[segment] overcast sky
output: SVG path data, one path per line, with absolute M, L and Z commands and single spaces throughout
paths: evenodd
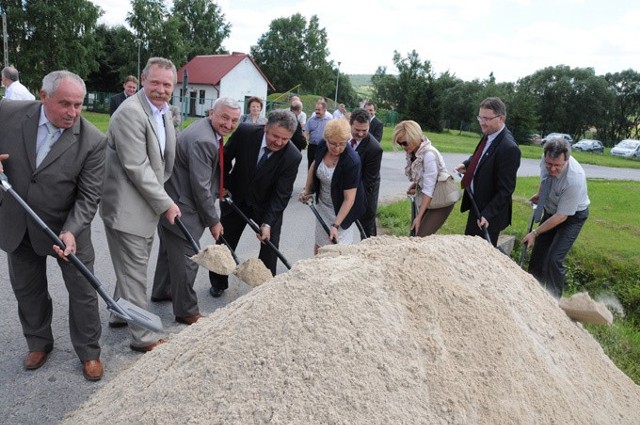
M 301 0 L 275 3 L 267 0 L 222 0 L 217 2 L 231 26 L 231 35 L 222 44 L 227 50 L 249 53 L 252 45 L 266 32 L 272 20 L 300 13 L 308 19 L 314 14 L 318 16 L 321 28 L 326 28 L 331 61 L 341 62 L 340 71 L 349 74 L 373 74 L 379 66 L 387 66 L 387 73 L 397 73 L 392 61 L 394 49 L 403 56 L 415 49 L 422 61 L 429 60 L 436 75 L 448 71 L 465 80 L 486 79 L 492 71 L 498 82 L 514 81 L 545 67 L 563 64 L 573 67 L 593 67 L 598 75 L 630 69 L 640 70 L 640 4 L 627 0 L 592 1 L 582 0 L 426 0 L 311 1 Z M 123 24 L 130 7 L 130 0 L 91 0 L 106 12 L 99 21 L 110 25 Z M 170 7 L 173 1 L 164 1 Z

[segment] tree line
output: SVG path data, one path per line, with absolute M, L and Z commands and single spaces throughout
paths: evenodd
M 96 23 L 103 13 L 100 7 L 87 0 L 0 0 L 0 12 L 6 13 L 9 63 L 19 69 L 23 84 L 33 89 L 39 87 L 42 76 L 55 69 L 69 69 L 84 78 L 90 91 L 117 92 L 127 75 L 137 75 L 139 62 L 143 67 L 150 55 L 167 57 L 180 67 L 197 55 L 228 53 L 222 45 L 233 30 L 220 7 L 213 0 L 175 0 L 169 10 L 162 0 L 131 0 L 125 24 L 110 26 Z M 508 124 L 520 142 L 527 140 L 530 133 L 546 134 L 555 131 L 569 133 L 576 139 L 588 133 L 610 145 L 623 138 L 637 137 L 640 120 L 640 75 L 632 70 L 598 76 L 592 68 L 572 68 L 562 65 L 546 68 L 512 83 L 497 83 L 491 74 L 484 80 L 463 81 L 448 71 L 437 76 L 428 60 L 422 60 L 414 50 L 404 56 L 394 51 L 393 61 L 397 72 L 390 74 L 380 66 L 372 77 L 373 99 L 381 107 L 397 111 L 401 119 L 415 119 L 426 129 L 437 132 L 445 128 L 478 130 L 475 118 L 480 100 L 489 96 L 500 96 L 508 106 Z M 350 80 L 329 57 L 328 35 L 315 14 L 308 21 L 300 12 L 291 16 L 274 19 L 249 52 L 279 92 L 293 90 L 301 94 L 313 94 L 333 99 L 337 90 L 338 101 L 354 107 L 362 100 L 353 87 Z

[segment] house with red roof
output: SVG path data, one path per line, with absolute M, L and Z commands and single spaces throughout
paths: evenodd
M 191 116 L 206 116 L 216 99 L 223 97 L 230 97 L 236 99 L 244 108 L 243 113 L 248 113 L 247 109 L 246 100 L 253 96 L 257 96 L 266 101 L 268 91 L 276 90 L 269 80 L 249 54 L 237 52 L 231 54 L 217 55 L 198 55 L 178 70 L 178 81 L 174 90 L 172 104 L 180 108 L 183 114 L 187 114 Z

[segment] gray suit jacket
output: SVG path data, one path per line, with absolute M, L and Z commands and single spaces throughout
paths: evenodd
M 215 208 L 215 203 L 219 190 L 219 147 L 218 138 L 212 126 L 209 118 L 202 118 L 192 124 L 179 134 L 176 150 L 176 159 L 171 177 L 165 185 L 165 189 L 169 195 L 179 207 L 181 212 L 181 219 L 191 233 L 200 234 L 203 228 L 208 228 L 219 222 L 219 216 Z M 166 228 L 183 237 L 177 226 L 171 225 L 163 216 L 160 221 Z
M 89 229 L 100 201 L 105 155 L 105 135 L 81 116 L 72 127 L 64 131 L 38 168 L 35 167 L 37 130 L 41 109 L 40 101 L 0 101 L 0 153 L 11 155 L 3 164 L 4 171 L 14 189 L 56 234 L 63 230 L 69 231 L 75 235 L 79 253 L 83 249 L 82 242 L 90 244 L 89 231 L 84 239 L 80 237 L 83 231 Z M 10 195 L 0 191 L 0 248 L 11 253 L 19 246 L 27 230 L 35 253 L 41 255 L 55 255 L 52 247 L 53 243 Z
M 176 134 L 172 122 L 170 112 L 164 115 L 164 129 L 158 129 L 166 132 L 166 144 L 164 154 L 161 152 L 151 109 L 143 89 L 135 95 L 131 96 L 121 104 L 111 118 L 107 134 L 106 169 L 103 190 L 103 199 L 100 205 L 100 214 L 106 226 L 119 231 L 143 237 L 150 237 L 154 234 L 160 215 L 174 203 L 164 189 L 164 184 L 169 178 L 173 168 L 175 157 Z

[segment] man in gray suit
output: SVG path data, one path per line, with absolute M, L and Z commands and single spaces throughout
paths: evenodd
M 45 363 L 54 343 L 51 326 L 53 307 L 48 290 L 46 265 L 47 257 L 56 255 L 69 296 L 69 318 L 70 338 L 75 350 L 83 365 L 83 375 L 87 380 L 96 381 L 103 377 L 103 366 L 100 360 L 100 347 L 101 325 L 96 291 L 66 257 L 72 252 L 92 271 L 95 256 L 91 240 L 91 223 L 97 209 L 102 187 L 106 140 L 103 134 L 80 115 L 86 91 L 85 84 L 79 76 L 67 71 L 55 71 L 44 77 L 40 94 L 41 101 L 0 101 L 0 171 L 5 173 L 14 189 L 58 236 L 67 247 L 64 251 L 53 245 L 45 234 L 10 195 L 0 192 L 0 248 L 7 252 L 10 281 L 18 303 L 18 313 L 29 351 L 24 360 L 24 367 L 28 370 L 39 369 Z
M 104 222 L 108 244 L 117 280 L 114 298 L 123 298 L 142 308 L 147 308 L 146 286 L 147 282 L 147 267 L 155 230 L 161 214 L 173 225 L 176 216 L 180 216 L 180 210 L 164 189 L 164 184 L 169 178 L 174 165 L 176 136 L 167 102 L 171 98 L 177 75 L 175 65 L 168 59 L 154 57 L 149 60 L 142 73 L 143 89 L 123 102 L 111 118 L 107 136 L 106 168 L 100 214 Z M 129 325 L 131 340 L 130 349 L 140 352 L 148 352 L 164 341 L 158 335 L 137 325 Z M 111 316 L 109 326 L 114 327 L 122 326 L 122 322 Z
M 214 205 L 219 196 L 220 182 L 219 150 L 223 145 L 223 137 L 231 133 L 237 126 L 241 112 L 241 105 L 233 99 L 227 97 L 217 99 L 210 112 L 210 116 L 195 122 L 182 132 L 178 138 L 176 152 L 176 159 L 172 175 L 165 185 L 165 189 L 169 195 L 178 205 L 182 214 L 180 218 L 196 241 L 202 236 L 204 229 L 208 228 L 214 239 L 218 240 L 223 230 L 219 217 Z M 198 265 L 186 257 L 194 254 L 193 249 L 177 226 L 170 224 L 165 218 L 161 218 L 158 228 L 160 243 L 151 301 L 172 300 L 175 318 L 177 322 L 190 325 L 198 321 L 203 316 L 199 313 L 197 297 L 193 287 L 198 271 Z

